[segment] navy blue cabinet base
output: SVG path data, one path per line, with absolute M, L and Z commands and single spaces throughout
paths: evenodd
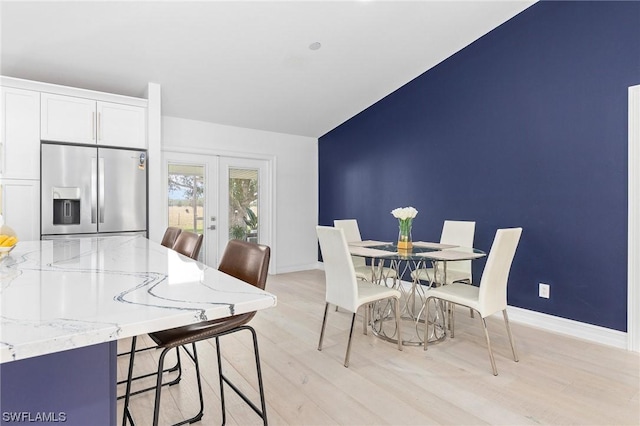
M 117 341 L 94 345 L 0 364 L 0 398 L 1 416 L 0 421 L 2 425 L 36 424 L 40 425 L 57 424 L 84 426 L 107 426 L 116 424 L 116 355 Z

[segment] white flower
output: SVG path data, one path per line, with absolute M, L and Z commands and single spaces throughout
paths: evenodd
M 418 211 L 413 207 L 405 207 L 403 208 L 397 208 L 391 211 L 391 214 L 396 218 L 402 220 L 411 219 L 415 218 L 418 213 Z

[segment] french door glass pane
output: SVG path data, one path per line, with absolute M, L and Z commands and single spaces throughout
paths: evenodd
M 204 207 L 205 167 L 202 165 L 180 164 L 174 164 L 170 163 L 168 166 L 168 226 L 177 227 L 187 231 L 203 234 L 204 224 Z M 204 254 L 202 249 L 198 259 L 205 259 Z M 203 250 L 205 246 L 203 243 Z
M 229 168 L 229 239 L 237 239 L 252 242 L 258 242 L 259 228 L 259 223 L 258 214 L 259 210 L 258 201 L 258 190 L 259 186 L 257 169 L 251 169 Z

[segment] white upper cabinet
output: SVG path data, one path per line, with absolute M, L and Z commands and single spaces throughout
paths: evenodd
M 135 148 L 146 149 L 146 110 L 140 107 L 114 103 L 102 102 L 97 102 L 97 115 L 98 119 L 97 138 L 97 143 L 103 145 L 131 147 Z
M 42 93 L 41 98 L 41 140 L 77 143 L 95 144 L 146 149 L 146 110 L 141 107 L 62 95 Z
M 40 173 L 40 92 L 6 87 L 1 87 L 1 94 L 0 119 L 1 120 L 0 141 L 0 177 L 14 179 L 39 179 Z
M 96 101 L 88 99 L 66 96 L 57 95 L 46 93 L 41 93 L 41 140 L 77 143 L 96 143 Z

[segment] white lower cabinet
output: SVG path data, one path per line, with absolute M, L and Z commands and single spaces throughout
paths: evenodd
M 40 240 L 40 184 L 38 180 L 0 179 L 1 203 L 0 208 L 4 219 L 4 223 L 13 229 L 21 241 L 36 240 Z

